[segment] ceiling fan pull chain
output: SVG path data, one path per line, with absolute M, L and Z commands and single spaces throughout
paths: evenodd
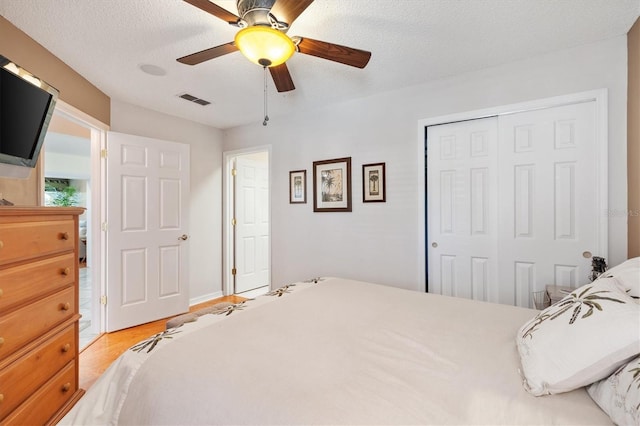
M 267 126 L 267 124 L 269 120 L 268 113 L 267 92 L 267 67 L 265 66 L 263 67 L 264 71 L 264 111 L 265 115 L 264 117 L 263 126 Z

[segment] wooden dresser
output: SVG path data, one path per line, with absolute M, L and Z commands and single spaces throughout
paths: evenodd
M 0 207 L 0 425 L 32 425 L 56 423 L 85 392 L 78 387 L 79 298 L 78 293 L 78 215 L 84 211 L 80 208 L 36 207 L 31 208 L 11 207 Z

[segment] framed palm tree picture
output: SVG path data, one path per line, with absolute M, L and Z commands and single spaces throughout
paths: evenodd
M 314 212 L 352 212 L 351 193 L 351 157 L 313 162 L 313 182 Z
M 385 163 L 374 163 L 370 164 L 365 164 L 362 166 L 363 174 L 363 202 L 385 202 L 386 200 Z
M 306 193 L 307 195 L 306 186 L 306 170 L 299 170 L 295 171 L 289 171 L 289 181 L 290 203 L 293 204 L 302 203 L 300 204 L 306 203 Z

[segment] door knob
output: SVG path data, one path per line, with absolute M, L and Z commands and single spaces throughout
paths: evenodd
M 189 238 L 188 235 L 184 234 L 183 235 L 179 237 L 179 240 L 185 241 L 186 240 Z

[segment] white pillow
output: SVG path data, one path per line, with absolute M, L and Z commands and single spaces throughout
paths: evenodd
M 617 280 L 627 293 L 639 303 L 640 303 L 640 257 L 636 257 L 628 260 L 604 272 L 601 276 L 604 277 L 615 277 Z
M 542 311 L 534 318 L 523 325 L 518 332 L 516 340 L 518 350 L 520 355 L 525 389 L 536 396 L 566 392 L 592 383 L 608 376 L 621 365 L 640 353 L 640 305 L 625 293 L 621 291 L 613 278 L 600 278 L 594 282 L 578 288 L 558 302 Z
M 596 402 L 610 417 L 613 422 L 619 425 L 636 425 L 640 424 L 640 356 L 628 363 L 622 366 L 617 371 L 607 378 L 595 383 L 588 387 L 588 393 Z

